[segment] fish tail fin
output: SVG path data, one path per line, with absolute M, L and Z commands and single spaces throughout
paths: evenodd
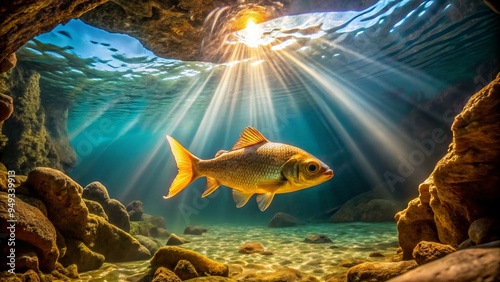
M 200 159 L 193 155 L 178 142 L 173 138 L 167 135 L 166 138 L 170 145 L 172 153 L 174 156 L 178 169 L 178 173 L 170 186 L 168 195 L 162 197 L 165 199 L 171 198 L 180 192 L 185 188 L 192 182 L 199 177 L 198 168 L 198 164 Z

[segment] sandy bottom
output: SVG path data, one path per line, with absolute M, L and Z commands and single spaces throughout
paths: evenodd
M 398 244 L 396 227 L 394 223 L 345 223 L 341 224 L 313 224 L 296 227 L 282 228 L 270 228 L 263 226 L 205 225 L 208 231 L 201 236 L 179 234 L 191 242 L 181 247 L 193 250 L 219 262 L 228 264 L 233 273 L 239 273 L 250 270 L 261 272 L 271 272 L 284 267 L 290 267 L 312 275 L 323 281 L 332 276 L 340 276 L 346 273 L 351 264 L 357 261 L 379 261 L 390 260 L 395 255 Z M 106 263 L 98 270 L 80 274 L 82 281 L 132 281 L 134 275 L 144 273 L 149 265 L 148 261 L 113 264 Z M 260 242 L 272 255 L 238 253 L 239 247 L 248 242 Z M 322 244 L 313 244 L 305 243 L 304 239 L 311 234 L 325 234 L 334 242 Z M 384 257 L 369 257 L 370 252 L 380 252 Z

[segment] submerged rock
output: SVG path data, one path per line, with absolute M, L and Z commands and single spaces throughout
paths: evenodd
M 301 225 L 302 223 L 300 220 L 288 214 L 281 212 L 277 212 L 273 217 L 268 224 L 268 227 L 276 228 L 283 227 L 291 227 Z
M 195 268 L 189 261 L 185 260 L 179 260 L 174 270 L 174 272 L 182 281 L 194 278 L 199 277 L 199 276 Z
M 108 221 L 112 224 L 127 232 L 130 232 L 130 221 L 129 216 L 125 207 L 122 203 L 115 199 L 111 199 L 105 186 L 99 182 L 95 181 L 87 185 L 83 190 L 83 198 L 97 202 L 101 205 L 105 212 L 108 218 Z
M 332 241 L 329 237 L 324 234 L 310 234 L 312 235 L 308 235 L 304 240 L 305 243 L 317 244 L 328 243 L 332 243 Z
M 491 242 L 493 241 L 500 240 L 500 220 L 497 218 L 489 217 L 487 218 L 481 218 L 473 222 L 469 227 L 468 234 L 470 238 L 474 243 L 478 245 Z
M 257 242 L 249 242 L 244 244 L 239 248 L 238 252 L 244 254 L 263 253 L 265 250 L 264 246 L 261 243 Z
M 181 282 L 182 280 L 172 271 L 164 267 L 159 267 L 154 273 L 153 280 L 152 278 L 152 282 Z
M 255 271 L 245 271 L 242 273 L 231 277 L 232 280 L 239 281 L 257 282 L 258 281 L 279 281 L 310 282 L 319 282 L 320 280 L 313 276 L 302 272 L 296 269 L 285 267 L 283 268 L 271 273 L 259 273 Z
M 497 171 L 500 165 L 500 102 L 500 75 L 495 80 L 471 97 L 461 112 L 455 119 L 452 126 L 453 140 L 448 152 L 438 163 L 430 176 L 419 188 L 420 195 L 418 199 L 411 201 L 407 208 L 396 215 L 398 223 L 399 239 L 405 258 L 409 258 L 414 247 L 422 240 L 436 241 L 445 244 L 457 246 L 468 238 L 468 231 L 470 226 L 475 220 L 486 217 L 498 218 L 498 211 L 497 206 L 500 199 L 500 194 L 497 188 L 500 182 L 500 176 Z M 420 217 L 422 213 L 417 210 L 426 210 L 425 217 Z M 425 232 L 418 232 L 423 228 L 421 223 L 425 223 Z M 435 234 L 429 234 L 434 228 Z M 437 237 L 435 240 L 428 237 Z
M 387 192 L 377 189 L 359 195 L 345 202 L 340 209 L 330 217 L 329 221 L 334 223 L 362 221 L 363 222 L 379 222 L 394 221 L 394 215 L 403 207 L 402 203 L 392 200 L 388 200 L 392 196 L 387 194 Z
M 138 221 L 142 220 L 143 210 L 143 204 L 141 201 L 135 200 L 137 201 L 133 201 L 128 204 L 127 203 L 126 209 L 129 215 L 131 221 Z
M 82 187 L 60 171 L 50 168 L 40 167 L 31 171 L 28 175 L 26 185 L 32 188 L 45 204 L 48 213 L 48 217 L 57 229 L 62 233 L 64 237 L 78 239 L 86 243 L 90 242 L 90 238 L 91 234 L 87 228 L 88 220 L 88 210 L 81 197 L 83 191 Z
M 443 281 L 500 281 L 500 248 L 493 248 L 491 249 L 471 249 L 463 250 L 450 254 L 445 257 L 421 266 L 389 281 L 392 282 L 420 282 Z
M 105 258 L 103 255 L 92 251 L 82 242 L 77 240 L 66 239 L 67 252 L 59 261 L 63 266 L 67 267 L 73 264 L 76 264 L 79 272 L 83 272 L 98 269 L 103 265 Z
M 347 276 L 347 281 L 350 282 L 375 281 L 387 281 L 387 280 L 407 272 L 412 269 L 417 267 L 419 265 L 414 261 L 401 261 L 399 262 L 366 262 L 355 266 L 349 269 Z
M 207 229 L 205 228 L 194 226 L 187 226 L 184 231 L 184 234 L 195 235 L 201 235 L 205 232 L 207 232 Z
M 103 208 L 98 202 L 92 200 L 84 199 L 85 204 L 87 207 L 89 211 L 89 213 L 97 215 L 102 217 L 107 221 L 109 220 L 108 217 Z
M 134 235 L 133 237 L 137 239 L 140 243 L 140 244 L 144 246 L 149 250 L 151 254 L 154 254 L 158 249 L 162 247 L 162 243 L 158 241 L 157 240 L 146 236 L 138 235 Z
M 419 265 L 425 264 L 443 257 L 447 255 L 456 251 L 453 247 L 434 242 L 421 241 L 413 250 L 413 257 Z
M 168 239 L 166 243 L 167 246 L 174 246 L 181 245 L 187 243 L 191 242 L 190 241 L 177 235 L 172 233 Z
M 163 247 L 158 250 L 154 255 L 150 262 L 151 264 L 152 271 L 156 271 L 156 269 L 162 266 L 172 270 L 175 268 L 180 260 L 186 260 L 190 262 L 195 268 L 198 273 L 203 275 L 218 276 L 222 276 L 227 277 L 229 273 L 229 269 L 227 265 L 214 261 L 202 255 L 190 250 L 184 249 L 177 247 L 173 246 L 171 247 Z

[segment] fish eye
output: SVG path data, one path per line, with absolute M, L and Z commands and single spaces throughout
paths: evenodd
M 319 165 L 318 164 L 314 162 L 311 162 L 306 165 L 306 170 L 310 173 L 314 173 L 318 171 L 319 167 Z

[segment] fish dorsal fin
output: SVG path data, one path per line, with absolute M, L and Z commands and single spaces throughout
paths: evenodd
M 244 193 L 240 191 L 233 189 L 232 196 L 233 194 L 233 198 L 236 204 L 236 207 L 239 208 L 243 207 L 249 200 L 253 194 L 251 193 Z
M 237 141 L 231 149 L 231 151 L 236 150 L 247 147 L 264 142 L 269 142 L 258 130 L 250 126 L 247 126 L 241 133 Z

